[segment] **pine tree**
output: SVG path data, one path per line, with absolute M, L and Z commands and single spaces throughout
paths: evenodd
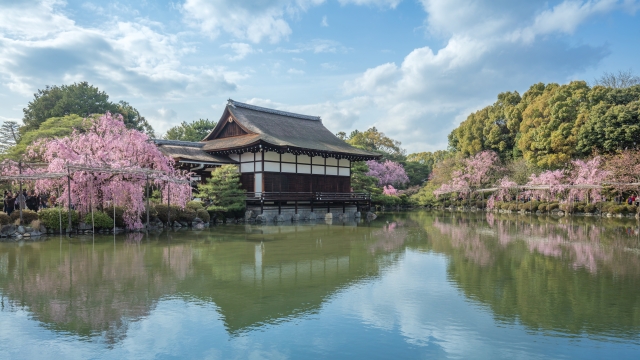
M 11 147 L 16 145 L 20 140 L 19 127 L 18 123 L 14 121 L 5 121 L 0 127 L 0 153 L 6 153 Z
M 198 185 L 198 189 L 203 196 L 209 198 L 213 203 L 206 209 L 210 211 L 224 212 L 233 215 L 238 215 L 244 211 L 245 207 L 245 196 L 244 191 L 240 187 L 240 175 L 236 166 L 232 165 L 224 165 L 212 172 L 211 178 L 207 179 L 207 184 Z

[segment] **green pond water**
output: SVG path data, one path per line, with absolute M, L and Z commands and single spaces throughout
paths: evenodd
M 212 359 L 406 358 L 515 359 L 584 358 L 640 359 L 640 237 L 637 220 L 623 219 L 568 218 L 439 212 L 384 213 L 373 222 L 273 226 L 238 225 L 214 227 L 206 230 L 106 236 L 50 237 L 43 242 L 0 243 L 0 359 L 29 359 L 106 358 L 110 359 L 183 358 Z

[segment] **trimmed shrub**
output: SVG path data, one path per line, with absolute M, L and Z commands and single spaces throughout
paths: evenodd
M 158 216 L 158 213 L 155 206 L 152 204 L 150 204 L 149 211 L 149 220 L 151 221 L 156 217 Z M 146 207 L 145 210 L 141 213 L 140 218 L 140 219 L 143 225 L 144 223 L 145 225 L 147 217 L 146 214 Z
M 627 209 L 626 210 L 626 205 L 614 205 L 609 207 L 608 212 L 613 214 L 617 214 L 626 213 Z
M 548 204 L 547 203 L 543 203 L 538 206 L 538 210 L 542 212 L 547 212 L 548 208 Z
M 627 212 L 630 213 L 637 213 L 637 209 L 638 210 L 637 206 L 633 205 L 626 205 Z
M 559 204 L 557 203 L 552 203 L 548 205 L 548 211 L 551 211 L 559 208 Z
M 178 215 L 179 207 L 174 205 L 173 204 L 169 210 L 168 206 L 165 204 L 159 204 L 155 206 L 155 208 L 158 217 L 163 223 L 167 223 L 169 214 L 172 222 L 176 220 L 178 220 Z
M 182 221 L 186 222 L 190 224 L 196 217 L 196 211 L 192 209 L 186 207 L 183 209 L 179 209 L 178 214 L 178 221 Z
M 586 204 L 584 207 L 584 212 L 587 213 L 594 213 L 596 210 L 596 205 L 594 204 Z
M 574 204 L 570 204 L 566 203 L 564 204 L 560 204 L 559 209 L 565 212 L 572 213 L 576 211 L 576 207 Z
M 189 201 L 188 203 L 187 201 L 186 208 L 187 208 L 191 209 L 197 212 L 199 210 L 204 210 L 204 207 L 201 201 Z
M 11 221 L 9 215 L 3 212 L 0 212 L 0 225 L 6 225 L 10 223 Z
M 93 220 L 95 228 L 113 228 L 113 218 L 106 213 L 102 211 L 94 211 L 93 216 Z M 92 224 L 92 218 L 91 213 L 87 213 L 84 218 L 84 222 L 87 224 Z
M 201 210 L 197 210 L 196 213 L 197 217 L 204 221 L 205 222 L 209 222 L 210 220 L 210 214 L 204 209 L 199 209 Z
M 517 210 L 517 205 L 515 204 L 509 204 L 507 209 L 510 211 L 514 211 Z
M 55 230 L 59 230 L 60 222 L 60 214 L 62 219 L 62 229 L 66 229 L 68 222 L 68 211 L 65 209 L 60 210 L 59 208 L 49 208 L 45 209 L 41 209 L 38 213 L 38 217 L 41 223 L 47 228 Z M 77 212 L 72 209 L 71 214 L 72 225 L 77 225 L 79 217 Z
M 523 208 L 528 211 L 530 210 L 535 212 L 538 208 L 540 204 L 540 202 L 535 200 L 533 200 L 525 204 Z
M 120 228 L 124 228 L 125 226 L 124 219 L 123 221 L 124 208 L 117 206 L 115 208 L 115 218 L 116 226 Z M 111 218 L 111 221 L 113 221 L 114 212 L 114 208 L 112 206 L 104 208 L 104 212 Z M 111 228 L 113 225 L 113 223 L 111 223 Z
M 38 215 L 36 212 L 26 209 L 25 208 L 22 212 L 22 220 L 23 218 L 22 224 L 29 224 L 33 221 L 39 219 Z M 15 210 L 10 216 L 10 220 L 12 223 L 15 222 L 20 219 L 20 212 L 19 210 Z
M 586 212 L 585 211 L 585 204 L 581 203 L 577 203 L 576 205 L 575 203 L 575 212 L 582 213 Z

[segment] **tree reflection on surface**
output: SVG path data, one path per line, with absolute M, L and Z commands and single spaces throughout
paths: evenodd
M 80 336 L 87 341 L 99 336 L 113 346 L 125 339 L 132 323 L 149 316 L 164 299 L 179 299 L 186 302 L 214 304 L 228 334 L 236 336 L 322 312 L 323 307 L 339 294 L 381 279 L 412 253 L 411 262 L 423 261 L 418 254 L 433 253 L 443 258 L 447 281 L 457 288 L 452 290 L 487 309 L 499 323 L 524 325 L 528 330 L 576 335 L 585 334 L 635 339 L 640 332 L 640 257 L 637 222 L 623 219 L 561 218 L 491 214 L 464 214 L 444 212 L 412 212 L 382 215 L 379 221 L 367 224 L 276 226 L 223 226 L 200 232 L 173 232 L 153 236 L 137 233 L 115 237 L 55 238 L 44 242 L 19 244 L 0 244 L 0 290 L 5 311 L 28 310 L 33 319 L 54 332 Z M 403 273 L 405 277 L 396 277 L 398 302 L 416 307 L 432 305 L 410 297 L 421 275 Z M 356 306 L 361 309 L 377 309 L 375 299 L 362 298 Z M 430 327 L 416 318 L 416 327 Z

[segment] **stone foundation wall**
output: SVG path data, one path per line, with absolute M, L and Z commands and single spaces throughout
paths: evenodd
M 351 219 L 355 218 L 357 209 L 355 205 L 349 205 L 345 207 L 345 215 L 343 215 L 343 209 L 341 205 L 337 206 L 331 206 L 330 211 L 332 218 L 336 219 L 341 216 L 346 217 Z M 292 221 L 295 214 L 295 206 L 291 205 L 283 205 L 281 208 L 282 221 Z M 268 222 L 275 221 L 278 214 L 278 206 L 265 206 L 263 214 Z M 306 205 L 299 205 L 298 207 L 299 221 L 309 220 L 311 212 L 311 207 Z M 247 207 L 245 220 L 254 220 L 260 213 L 260 206 L 251 205 Z M 320 206 L 316 205 L 313 212 L 317 220 L 321 220 L 326 218 L 327 210 L 327 206 Z

